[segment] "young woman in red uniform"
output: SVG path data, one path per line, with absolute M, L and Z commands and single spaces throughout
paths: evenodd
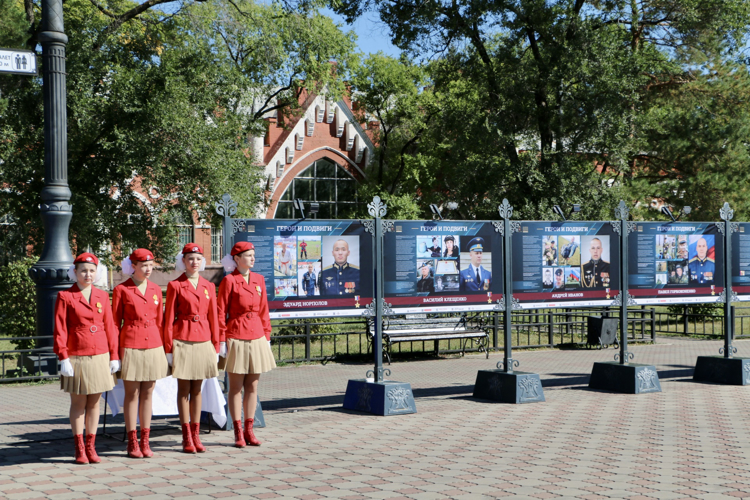
M 247 444 L 258 446 L 262 443 L 255 436 L 253 430 L 254 419 L 257 403 L 257 394 L 260 375 L 276 367 L 275 361 L 270 346 L 271 327 L 264 278 L 260 275 L 250 271 L 255 261 L 255 252 L 253 244 L 249 242 L 237 242 L 231 250 L 231 260 L 226 256 L 222 261 L 227 271 L 232 273 L 224 277 L 219 289 L 218 309 L 222 343 L 220 353 L 226 356 L 226 370 L 229 379 L 228 406 L 234 424 L 235 446 L 242 448 Z M 243 434 L 241 423 L 241 408 L 244 408 L 245 422 Z
M 154 256 L 148 249 L 136 249 L 122 263 L 123 273 L 133 275 L 130 279 L 119 285 L 113 290 L 113 304 L 114 322 L 119 331 L 120 356 L 122 365 L 121 376 L 125 389 L 124 412 L 128 442 L 127 455 L 132 458 L 153 457 L 149 444 L 150 426 L 152 414 L 152 396 L 156 380 L 167 376 L 168 365 L 163 347 L 161 331 L 163 322 L 162 293 L 158 286 L 148 280 L 154 269 Z M 140 415 L 141 433 L 140 447 L 137 436 L 137 420 Z
M 183 451 L 187 453 L 204 452 L 205 448 L 199 438 L 201 407 L 201 390 L 203 380 L 218 376 L 218 357 L 220 338 L 220 333 L 218 321 L 215 285 L 200 276 L 199 272 L 205 269 L 205 262 L 202 249 L 198 244 L 188 243 L 177 257 L 177 269 L 186 271 L 178 278 L 170 282 L 167 289 L 163 335 L 163 342 L 168 362 L 173 368 L 172 376 L 178 380 L 178 409 L 183 435 Z
M 76 283 L 67 290 L 58 293 L 55 309 L 54 338 L 54 351 L 61 362 L 61 389 L 70 394 L 71 405 L 69 415 L 75 442 L 75 461 L 80 464 L 97 463 L 101 461 L 95 450 L 95 438 L 100 414 L 99 405 L 101 393 L 111 390 L 115 383 L 113 374 L 120 370 L 117 330 L 114 324 L 108 293 L 94 287 L 93 283 L 103 276 L 104 268 L 99 268 L 98 258 L 90 253 L 82 253 L 74 261 L 67 274 Z M 84 441 L 84 427 L 87 434 Z

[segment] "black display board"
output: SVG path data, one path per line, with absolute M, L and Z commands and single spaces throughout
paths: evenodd
M 372 237 L 359 220 L 255 220 L 244 220 L 244 230 L 235 233 L 234 241 L 248 241 L 253 243 L 256 249 L 256 262 L 252 271 L 264 276 L 267 291 L 271 319 L 292 318 L 346 316 L 358 316 L 373 300 Z
M 384 292 L 386 302 L 390 304 L 394 313 L 454 312 L 491 310 L 502 297 L 503 279 L 502 237 L 491 222 L 479 221 L 393 221 L 394 230 L 384 234 Z
M 724 288 L 724 279 L 723 275 L 724 235 L 718 231 L 717 223 L 685 222 L 658 223 L 637 222 L 635 231 L 629 235 L 628 285 L 630 294 L 638 304 L 676 304 L 716 302 Z
M 543 222 L 521 221 L 520 230 L 512 235 L 512 295 L 523 308 L 539 308 L 609 306 L 619 293 L 620 281 L 619 261 L 620 257 L 619 237 L 610 222 L 577 221 L 573 222 Z

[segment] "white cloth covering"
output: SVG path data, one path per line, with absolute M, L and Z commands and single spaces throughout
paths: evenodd
M 156 381 L 155 387 L 152 399 L 152 411 L 153 416 L 177 415 L 177 380 L 170 376 Z M 226 401 L 217 378 L 211 378 L 202 382 L 202 410 L 211 413 L 214 421 L 221 427 L 225 426 L 227 419 L 225 408 Z M 107 401 L 113 417 L 117 415 L 123 406 L 125 393 L 122 380 L 118 380 L 116 385 L 111 391 L 107 392 Z M 102 394 L 103 399 L 106 394 Z

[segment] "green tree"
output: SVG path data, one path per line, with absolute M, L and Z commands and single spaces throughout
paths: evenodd
M 227 191 L 240 205 L 240 216 L 251 216 L 264 201 L 261 172 L 247 138 L 263 134 L 266 112 L 292 112 L 297 105 L 302 81 L 320 81 L 333 96 L 341 89 L 331 69 L 331 61 L 343 61 L 341 68 L 345 73 L 353 45 L 352 35 L 341 33 L 331 21 L 312 10 L 305 13 L 287 13 L 274 6 L 235 1 L 187 4 L 176 14 L 168 15 L 151 7 L 165 2 L 136 3 L 123 1 L 68 0 L 63 7 L 69 42 L 67 49 L 68 95 L 68 170 L 74 214 L 70 234 L 75 249 L 90 247 L 106 255 L 108 243 L 126 249 L 146 245 L 163 259 L 175 255 L 175 213 L 211 221 L 214 201 Z M 37 198 L 43 184 L 43 123 L 41 79 L 11 76 L 0 81 L 0 175 L 9 195 L 0 197 L 0 213 L 28 223 L 16 225 L 40 251 L 43 238 Z M 25 30 L 16 32 L 15 41 L 26 36 L 35 49 L 40 15 L 38 6 L 29 1 Z M 259 99 L 275 94 L 259 106 Z M 291 88 L 279 88 L 281 79 Z
M 696 68 L 704 57 L 716 57 L 723 65 L 741 45 L 748 26 L 748 4 L 739 0 L 594 1 L 570 0 L 547 2 L 528 0 L 426 2 L 370 0 L 351 0 L 340 3 L 337 10 L 352 19 L 367 10 L 375 10 L 389 26 L 394 42 L 412 56 L 427 58 L 435 56 L 428 72 L 440 110 L 414 157 L 420 186 L 403 186 L 420 193 L 424 201 L 453 199 L 464 217 L 493 217 L 499 200 L 507 196 L 521 217 L 549 217 L 552 204 L 579 202 L 584 205 L 583 218 L 610 217 L 614 200 L 627 190 L 635 201 L 645 197 L 634 181 L 644 170 L 643 154 L 659 157 L 662 144 L 655 142 L 653 109 L 687 92 L 683 85 L 696 79 Z M 700 101 L 681 106 L 686 114 Z M 667 97 L 662 89 L 670 86 L 675 94 Z

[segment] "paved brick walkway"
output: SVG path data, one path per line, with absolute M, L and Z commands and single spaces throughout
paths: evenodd
M 228 432 L 214 431 L 202 440 L 209 447 L 206 454 L 186 455 L 179 452 L 180 435 L 176 426 L 157 432 L 153 446 L 156 456 L 149 460 L 126 459 L 124 443 L 100 436 L 98 448 L 105 462 L 95 466 L 74 466 L 67 419 L 67 397 L 55 385 L 0 388 L 0 498 L 147 498 L 199 497 L 380 499 L 497 498 L 740 498 L 750 496 L 750 388 L 692 383 L 691 377 L 697 355 L 716 355 L 721 342 L 660 339 L 657 345 L 632 346 L 636 362 L 656 364 L 664 392 L 634 396 L 588 390 L 587 385 L 593 362 L 611 360 L 614 350 L 519 351 L 513 356 L 521 362 L 520 369 L 541 374 L 547 403 L 508 405 L 472 399 L 471 395 L 477 370 L 493 368 L 501 355 L 393 363 L 391 379 L 411 382 L 419 413 L 385 418 L 345 411 L 340 407 L 348 378 L 362 378 L 369 366 L 336 364 L 279 368 L 262 378 L 261 394 L 268 426 L 257 433 L 264 442 L 260 448 L 234 449 Z M 739 355 L 750 355 L 750 342 L 738 341 Z M 121 420 L 112 428 L 121 430 Z

